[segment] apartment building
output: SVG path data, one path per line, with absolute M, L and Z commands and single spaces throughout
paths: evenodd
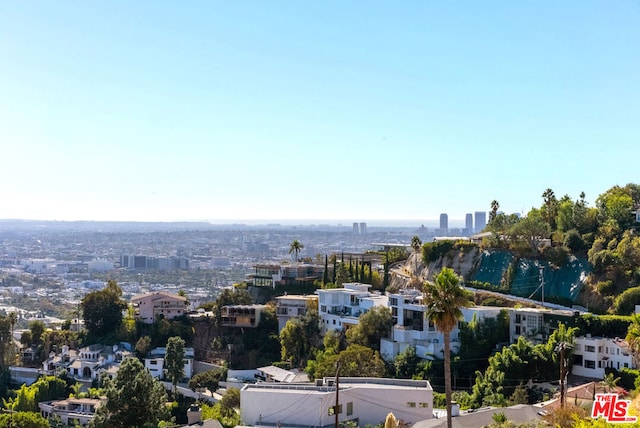
M 144 366 L 154 378 L 165 378 L 164 363 L 166 352 L 166 347 L 157 347 L 150 351 L 148 355 L 144 359 Z M 185 348 L 183 373 L 185 378 L 191 378 L 193 374 L 194 360 L 194 348 Z
M 90 422 L 95 416 L 96 410 L 103 404 L 104 400 L 100 399 L 84 398 L 68 398 L 68 399 L 40 402 L 38 405 L 40 412 L 43 417 L 48 419 L 57 416 L 65 426 L 88 426 Z
M 381 342 L 380 353 L 385 360 L 390 361 L 410 346 L 415 346 L 417 355 L 426 359 L 442 358 L 444 349 L 444 335 L 436 329 L 435 325 L 426 319 L 426 308 L 423 303 L 423 296 L 420 291 L 411 289 L 396 293 L 387 294 L 394 324 L 391 338 L 383 338 Z M 490 318 L 496 318 L 502 308 L 496 307 L 475 306 L 468 308 L 462 308 L 463 322 L 469 322 L 475 317 L 479 320 Z M 459 330 L 456 326 L 451 333 L 451 349 L 454 353 L 458 352 L 460 344 L 458 337 Z
M 187 313 L 188 307 L 187 298 L 179 295 L 161 291 L 135 296 L 131 299 L 131 303 L 135 310 L 135 318 L 147 324 L 153 324 L 156 319 L 161 316 L 167 319 L 171 319 L 182 316 Z
M 295 384 L 269 383 L 247 384 L 241 390 L 241 417 L 244 425 L 253 426 L 260 425 L 283 426 L 325 427 L 334 425 L 336 410 L 339 422 L 356 421 L 359 426 L 383 424 L 388 413 L 393 412 L 396 417 L 407 425 L 433 417 L 433 389 L 427 380 L 409 380 L 378 378 L 340 378 L 338 392 L 335 385 L 335 378 L 316 379 L 316 384 Z M 336 409 L 336 394 L 338 394 L 339 402 Z
M 345 330 L 354 325 L 358 324 L 358 320 L 360 316 L 374 307 L 380 306 L 384 307 L 388 307 L 388 297 L 378 292 L 369 292 L 371 285 L 359 283 L 345 283 L 342 288 L 315 290 L 318 295 L 319 314 L 321 321 L 321 329 L 324 333 L 329 330 Z
M 323 279 L 324 269 L 324 265 L 319 265 L 307 263 L 294 263 L 290 264 L 258 264 L 254 266 L 255 272 L 248 276 L 248 280 L 255 286 L 266 286 L 274 288 L 277 285 L 298 285 L 313 284 L 314 281 Z
M 511 343 L 515 343 L 521 335 L 528 340 L 536 344 L 545 343 L 550 335 L 558 321 L 568 321 L 575 315 L 575 311 L 551 309 L 525 308 L 510 308 L 510 339 Z
M 221 309 L 221 325 L 226 327 L 249 328 L 254 328 L 259 325 L 262 311 L 266 310 L 266 305 L 260 305 L 254 304 L 252 305 L 233 305 L 223 306 Z
M 575 338 L 573 349 L 573 357 L 572 374 L 585 377 L 601 379 L 605 378 L 605 368 L 613 368 L 619 370 L 623 368 L 636 368 L 632 356 L 628 343 L 624 340 L 619 338 L 593 337 L 588 334 L 585 336 Z
M 278 321 L 278 332 L 282 331 L 288 320 L 304 316 L 307 312 L 310 305 L 316 307 L 318 304 L 318 295 L 284 295 L 276 297 L 276 313 Z

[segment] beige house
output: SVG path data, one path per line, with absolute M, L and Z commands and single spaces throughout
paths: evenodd
M 187 313 L 188 303 L 186 297 L 175 294 L 164 292 L 154 292 L 132 297 L 131 303 L 135 309 L 135 318 L 147 324 L 152 324 L 160 315 L 167 319 L 171 319 L 182 316 Z

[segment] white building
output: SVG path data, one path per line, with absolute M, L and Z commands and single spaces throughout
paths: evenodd
M 67 426 L 75 426 L 76 423 L 82 426 L 87 426 L 94 417 L 97 409 L 103 404 L 103 400 L 88 398 L 67 398 L 69 399 L 42 402 L 38 403 L 41 415 L 47 419 L 56 416 L 60 418 L 61 422 Z
M 62 351 L 59 355 L 51 352 L 49 356 L 43 363 L 43 372 L 47 374 L 55 374 L 56 369 L 63 369 L 67 371 L 68 375 L 80 381 L 89 382 L 99 378 L 103 372 L 113 376 L 124 359 L 131 356 L 131 352 L 124 347 L 116 344 L 111 346 L 98 344 L 94 344 L 83 348 L 78 351 L 71 350 L 67 345 L 62 345 Z
M 166 353 L 166 347 L 158 347 L 150 351 L 148 356 L 144 360 L 145 367 L 154 378 L 164 378 L 165 372 L 164 362 Z M 194 348 L 185 348 L 185 353 L 183 373 L 185 378 L 191 378 L 193 374 L 194 360 Z
M 241 390 L 241 413 L 243 424 L 254 425 L 323 427 L 333 425 L 335 418 L 336 391 L 334 378 L 326 378 L 322 380 L 317 380 L 315 385 L 307 384 L 258 383 L 245 385 Z M 359 426 L 383 424 L 387 415 L 391 411 L 401 421 L 410 424 L 433 417 L 433 391 L 428 381 L 407 380 L 380 378 L 340 378 L 339 383 L 339 395 L 338 418 L 340 422 L 355 420 Z
M 330 289 L 320 289 L 315 291 L 319 298 L 319 314 L 321 321 L 321 330 L 325 332 L 330 329 L 335 330 L 345 330 L 354 325 L 358 324 L 358 320 L 360 316 L 374 307 L 380 306 L 384 307 L 388 307 L 388 297 L 377 293 L 369 292 L 371 285 L 359 283 L 345 283 L 342 288 Z
M 278 321 L 278 332 L 282 331 L 288 320 L 304 316 L 307 312 L 309 305 L 317 306 L 318 299 L 318 295 L 285 295 L 274 298 L 276 299 L 276 313 Z
M 437 330 L 434 324 L 426 320 L 426 308 L 422 302 L 422 293 L 418 290 L 406 290 L 400 293 L 389 294 L 389 305 L 391 309 L 394 324 L 391 338 L 383 338 L 381 342 L 380 353 L 383 358 L 388 361 L 392 360 L 409 346 L 415 346 L 417 355 L 422 358 L 430 359 L 443 357 L 444 345 L 444 335 Z M 468 308 L 462 308 L 463 322 L 469 322 L 475 317 L 479 320 L 497 317 L 502 308 L 496 307 L 475 306 Z M 451 332 L 451 350 L 455 353 L 459 351 L 460 342 L 458 336 L 460 330 L 456 326 Z
M 510 308 L 510 339 L 511 343 L 515 343 L 521 335 L 528 340 L 536 344 L 546 342 L 550 334 L 553 330 L 551 323 L 555 328 L 555 324 L 551 322 L 551 319 L 561 320 L 565 318 L 569 319 L 574 316 L 574 312 L 567 310 L 559 310 L 531 308 Z
M 575 338 L 573 350 L 573 357 L 572 374 L 579 376 L 601 379 L 605 378 L 605 368 L 614 368 L 618 370 L 625 368 L 636 368 L 627 342 L 618 338 L 591 337 L 591 335 Z
M 136 296 L 131 299 L 131 303 L 135 309 L 135 317 L 145 323 L 149 324 L 153 324 L 158 316 L 162 316 L 166 319 L 171 319 L 182 316 L 188 311 L 186 297 L 175 294 L 164 292 L 154 292 Z

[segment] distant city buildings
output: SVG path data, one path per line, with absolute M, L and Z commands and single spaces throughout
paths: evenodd
M 366 235 L 367 231 L 367 223 L 365 222 L 354 222 L 352 228 L 353 226 L 353 234 L 356 235 Z
M 182 257 L 154 257 L 143 255 L 134 255 L 124 254 L 120 256 L 120 267 L 135 270 L 157 270 L 161 271 L 186 270 L 189 268 L 189 259 Z
M 467 235 L 473 234 L 474 230 L 473 225 L 473 216 L 471 213 L 467 213 L 465 217 L 465 223 L 464 234 Z
M 486 212 L 482 211 L 476 211 L 475 214 L 475 226 L 474 230 L 476 234 L 482 232 L 486 225 Z

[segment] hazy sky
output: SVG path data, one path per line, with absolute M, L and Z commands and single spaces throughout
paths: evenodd
M 447 211 L 451 220 L 477 210 L 487 210 L 495 198 L 506 212 L 525 212 L 541 203 L 545 188 L 576 198 L 584 190 L 591 205 L 609 187 L 640 181 L 640 4 L 636 1 L 340 1 L 126 1 L 2 1 L 0 10 L 0 218 L 112 220 L 194 220 L 303 219 L 336 220 L 415 219 L 417 224 Z

